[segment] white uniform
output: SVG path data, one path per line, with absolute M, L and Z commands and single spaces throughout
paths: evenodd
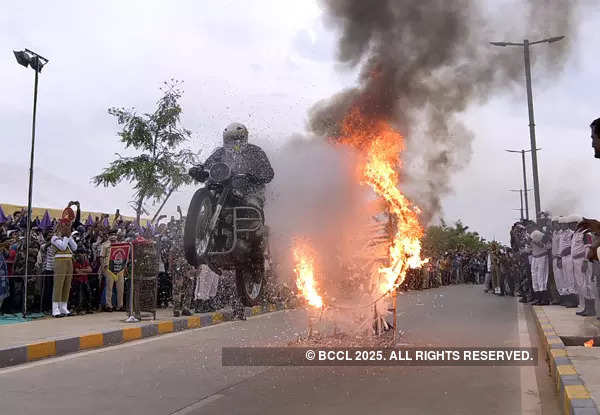
M 217 294 L 218 285 L 219 281 L 219 276 L 215 273 L 206 265 L 200 265 L 196 279 L 195 300 L 208 300 L 213 297 Z
M 560 252 L 560 235 L 562 231 L 558 230 L 555 230 L 552 235 L 552 262 L 555 282 L 559 295 L 563 296 L 568 294 L 566 291 L 566 285 L 564 280 L 564 276 L 562 270 L 558 267 L 558 263 L 561 259 Z
M 531 269 L 532 275 L 532 284 L 535 292 L 546 291 L 548 278 L 549 267 L 548 258 L 549 245 L 541 242 L 537 242 L 531 241 L 532 255 Z
M 582 298 L 587 299 L 594 299 L 594 288 L 592 285 L 592 266 L 586 258 L 587 253 L 590 246 L 586 241 L 586 234 L 585 230 L 574 232 L 571 245 L 571 255 L 573 259 L 575 289 L 577 294 Z
M 573 231 L 569 229 L 561 230 L 559 244 L 559 250 L 561 256 L 564 292 L 568 295 L 572 294 L 576 294 L 574 278 L 574 270 L 573 261 L 571 255 L 571 240 L 573 235 Z

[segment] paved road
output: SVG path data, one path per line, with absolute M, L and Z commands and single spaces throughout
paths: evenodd
M 306 318 L 303 311 L 282 311 L 252 318 L 245 322 L 234 322 L 162 336 L 118 346 L 61 357 L 0 370 L 0 409 L 5 414 L 66 415 L 141 413 L 146 415 L 247 414 L 388 414 L 560 414 L 559 405 L 543 360 L 537 368 L 501 367 L 341 367 L 330 368 L 284 367 L 272 368 L 220 367 L 220 346 L 283 344 L 305 328 Z M 443 345 L 528 346 L 530 342 L 537 347 L 537 339 L 529 308 L 518 304 L 514 298 L 484 295 L 480 286 L 454 286 L 405 294 L 399 298 L 399 327 L 405 332 L 401 342 L 418 345 Z

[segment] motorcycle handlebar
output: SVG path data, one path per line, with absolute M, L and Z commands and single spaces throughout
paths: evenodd
M 207 181 L 209 178 L 209 169 L 208 171 L 202 163 L 189 169 L 188 174 L 197 181 L 202 183 Z M 237 173 L 239 174 L 234 174 L 230 176 L 228 180 L 231 180 L 237 177 L 243 177 L 248 178 L 250 182 L 255 183 L 256 179 L 253 174 L 245 173 Z

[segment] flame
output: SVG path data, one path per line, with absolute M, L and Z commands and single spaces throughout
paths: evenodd
M 421 258 L 421 240 L 425 232 L 419 222 L 420 209 L 406 198 L 399 188 L 398 170 L 401 166 L 400 154 L 404 149 L 403 137 L 396 131 L 386 121 L 365 116 L 356 105 L 348 113 L 341 123 L 341 133 L 336 142 L 356 149 L 361 156 L 357 171 L 360 183 L 369 185 L 378 196 L 385 202 L 390 214 L 396 230 L 389 248 L 389 266 L 381 266 L 378 270 L 380 278 L 378 289 L 380 294 L 385 294 L 402 284 L 409 268 L 418 268 L 429 261 Z M 321 308 L 323 303 L 314 278 L 314 268 L 315 254 L 307 241 L 296 241 L 293 253 L 296 265 L 294 270 L 297 276 L 297 286 L 310 305 Z
M 322 298 L 318 293 L 314 275 L 314 270 L 315 254 L 306 241 L 296 240 L 293 250 L 293 254 L 296 265 L 293 271 L 297 274 L 296 284 L 301 293 L 308 301 L 309 305 L 319 308 L 323 306 Z
M 584 347 L 588 348 L 592 348 L 594 345 L 594 340 L 593 338 L 585 342 L 584 343 Z
M 398 187 L 399 179 L 397 170 L 401 167 L 400 155 L 404 148 L 403 137 L 385 121 L 366 117 L 356 105 L 349 112 L 342 122 L 340 142 L 358 149 L 363 156 L 359 166 L 359 172 L 361 183 L 368 184 L 378 196 L 385 201 L 396 226 L 396 231 L 389 249 L 389 266 L 379 267 L 379 272 L 382 277 L 379 288 L 381 293 L 385 293 L 399 286 L 404 280 L 409 268 L 418 268 L 429 261 L 421 259 L 421 239 L 424 233 L 423 229 L 418 220 L 420 209 L 407 199 Z

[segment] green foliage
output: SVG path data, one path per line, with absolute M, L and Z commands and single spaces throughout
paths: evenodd
M 438 225 L 429 226 L 426 230 L 422 243 L 425 256 L 438 256 L 450 251 L 463 250 L 473 252 L 486 248 L 486 241 L 476 232 L 472 232 L 468 231 L 469 227 L 464 225 L 459 219 L 453 226 L 449 226 L 443 221 Z
M 126 149 L 132 148 L 141 153 L 135 156 L 127 157 L 117 153 L 117 158 L 100 174 L 91 179 L 96 186 L 115 186 L 124 180 L 132 183 L 134 188 L 134 206 L 138 220 L 142 213 L 146 213 L 144 209 L 144 202 L 150 200 L 155 204 L 182 185 L 191 183 L 192 179 L 187 174 L 188 169 L 197 162 L 197 155 L 187 148 L 180 148 L 191 136 L 191 131 L 180 126 L 182 110 L 179 100 L 183 97 L 182 82 L 171 79 L 169 82 L 164 82 L 160 89 L 163 95 L 157 103 L 157 107 L 153 113 L 138 114 L 134 108 L 129 109 L 112 107 L 108 110 L 109 114 L 115 117 L 121 130 L 118 134 Z

